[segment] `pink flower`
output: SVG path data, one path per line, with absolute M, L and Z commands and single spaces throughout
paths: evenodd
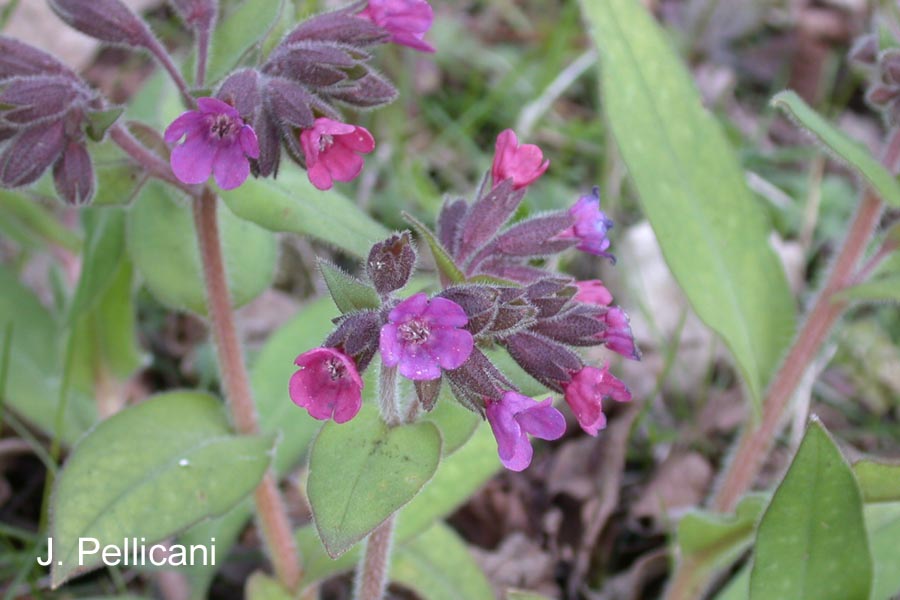
M 453 370 L 463 365 L 473 351 L 474 341 L 471 333 L 461 328 L 469 322 L 462 308 L 453 301 L 438 297 L 429 300 L 425 293 L 418 293 L 398 304 L 388 315 L 389 322 L 382 327 L 380 333 L 380 349 L 383 364 L 389 367 L 399 366 L 400 375 L 413 380 L 432 380 L 441 377 L 441 369 Z
M 422 39 L 433 23 L 433 9 L 426 0 L 369 0 L 368 5 L 358 16 L 369 20 L 391 33 L 391 41 L 396 44 L 403 45 L 424 52 L 435 52 L 434 48 Z
M 612 303 L 613 297 L 601 280 L 587 280 L 575 282 L 578 291 L 573 298 L 577 301 L 588 304 L 593 304 L 601 306 L 607 306 Z
M 215 98 L 198 98 L 198 110 L 185 112 L 169 125 L 164 134 L 165 141 L 171 145 L 186 136 L 184 143 L 175 147 L 171 154 L 170 163 L 175 176 L 185 184 L 202 184 L 214 173 L 218 186 L 226 190 L 238 187 L 245 181 L 250 172 L 248 157 L 255 159 L 260 155 L 257 137 L 252 127 L 244 123 L 237 110 L 228 104 Z
M 361 406 L 361 394 L 363 383 L 353 360 L 334 348 L 320 347 L 308 351 L 298 356 L 294 363 L 302 368 L 294 373 L 290 379 L 289 390 L 291 400 L 298 406 L 305 408 L 313 418 L 320 420 L 333 418 L 336 423 L 345 423 L 357 414 Z
M 552 401 L 549 397 L 542 402 L 536 402 L 530 398 L 514 391 L 506 391 L 500 400 L 486 399 L 486 415 L 498 445 L 498 453 L 504 466 L 513 471 L 522 471 L 532 462 L 533 450 L 527 434 L 546 440 L 554 440 L 560 438 L 565 432 L 566 425 L 563 415 L 552 406 Z
M 374 139 L 369 131 L 362 127 L 343 123 L 323 117 L 316 119 L 312 128 L 303 130 L 300 135 L 301 144 L 306 158 L 308 177 L 315 187 L 321 190 L 331 189 L 334 180 L 348 182 L 358 176 L 364 166 L 364 160 L 360 154 L 371 153 L 375 145 Z
M 627 314 L 620 307 L 616 306 L 611 308 L 600 318 L 606 324 L 606 330 L 599 335 L 599 339 L 610 349 L 626 358 L 637 360 L 641 360 L 641 354 L 635 343 Z
M 572 239 L 576 238 L 580 241 L 576 248 L 585 252 L 615 260 L 612 254 L 605 251 L 611 246 L 606 232 L 613 227 L 613 221 L 607 217 L 600 207 L 599 189 L 595 187 L 590 195 L 584 195 L 569 209 L 569 213 L 575 221 L 574 225 L 557 236 L 560 239 Z
M 610 397 L 619 402 L 625 402 L 631 400 L 631 394 L 626 385 L 621 381 L 609 373 L 607 365 L 601 369 L 587 366 L 573 374 L 571 381 L 563 385 L 566 401 L 571 408 L 583 430 L 592 436 L 596 436 L 599 430 L 606 427 L 606 418 L 602 411 L 602 398 Z
M 497 136 L 496 147 L 492 168 L 493 183 L 495 187 L 507 179 L 512 179 L 514 189 L 520 189 L 529 185 L 538 179 L 549 168 L 549 160 L 544 160 L 542 152 L 538 146 L 531 144 L 518 145 L 517 135 L 510 129 L 506 129 Z

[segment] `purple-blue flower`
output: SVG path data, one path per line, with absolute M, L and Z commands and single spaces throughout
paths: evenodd
M 418 293 L 400 303 L 389 313 L 388 322 L 381 328 L 379 345 L 383 364 L 388 367 L 399 366 L 399 371 L 404 377 L 414 380 L 432 380 L 441 377 L 441 368 L 451 370 L 462 366 L 469 357 L 474 347 L 474 340 L 471 333 L 461 328 L 469 322 L 463 309 L 456 302 L 438 297 L 429 300 L 425 293 Z
M 528 467 L 532 460 L 533 450 L 527 434 L 546 440 L 554 440 L 560 438 L 565 432 L 566 425 L 563 415 L 552 406 L 552 400 L 548 398 L 541 402 L 536 402 L 530 398 L 514 391 L 506 391 L 499 400 L 486 399 L 486 415 L 498 445 L 498 453 L 504 466 L 513 471 L 521 471 Z
M 259 144 L 254 130 L 244 122 L 237 110 L 229 104 L 215 98 L 199 98 L 197 110 L 185 112 L 169 125 L 164 134 L 165 142 L 172 144 L 186 136 L 185 142 L 173 148 L 170 161 L 175 176 L 185 184 L 200 184 L 205 182 L 213 172 L 220 188 L 227 190 L 240 186 L 250 174 L 249 158 L 259 158 Z
M 615 261 L 614 256 L 606 251 L 611 246 L 606 232 L 613 227 L 613 221 L 607 217 L 600 207 L 600 201 L 599 188 L 595 187 L 591 194 L 581 196 L 578 200 L 568 211 L 575 222 L 573 226 L 558 235 L 559 239 L 570 239 L 577 238 L 579 242 L 577 249 L 599 256 L 603 256 Z

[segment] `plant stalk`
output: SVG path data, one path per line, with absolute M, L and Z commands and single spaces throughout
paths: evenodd
M 175 84 L 181 94 L 186 106 L 193 109 L 196 105 L 196 99 L 191 95 L 189 86 L 173 61 L 171 56 L 159 40 L 153 35 L 146 48 L 155 57 L 166 71 Z
M 259 432 L 256 410 L 233 316 L 221 247 L 217 218 L 218 198 L 205 187 L 200 197 L 193 202 L 193 212 L 199 243 L 208 300 L 209 318 L 217 352 L 219 368 L 236 430 L 241 434 L 252 435 Z M 274 474 L 269 470 L 255 492 L 258 519 L 274 567 L 279 580 L 288 590 L 298 589 L 302 574 L 299 557 L 286 509 L 279 492 Z
M 388 574 L 393 541 L 395 515 L 392 514 L 370 534 L 366 542 L 361 563 L 358 568 L 355 585 L 355 600 L 382 600 L 388 583 Z

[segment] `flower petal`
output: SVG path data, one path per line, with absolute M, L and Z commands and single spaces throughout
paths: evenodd
M 548 398 L 542 402 L 537 403 L 514 416 L 523 430 L 532 435 L 541 439 L 550 440 L 558 439 L 565 434 L 566 426 L 565 419 L 561 412 L 552 406 L 552 400 Z
M 428 351 L 444 369 L 453 370 L 463 365 L 471 354 L 474 347 L 474 338 L 469 331 L 461 329 L 440 328 L 432 331 L 431 337 L 427 343 L 423 345 Z
M 188 136 L 184 144 L 174 147 L 170 159 L 170 163 L 174 173 L 179 180 L 188 184 L 197 184 L 204 183 L 212 173 L 213 163 L 217 149 L 198 134 Z
M 240 145 L 244 153 L 251 158 L 256 159 L 259 157 L 259 152 L 260 152 L 258 140 L 255 132 L 252 127 L 248 125 L 244 125 L 239 133 Z
M 405 344 L 402 348 L 402 354 L 399 366 L 399 372 L 406 378 L 416 381 L 421 381 L 438 379 L 441 375 L 441 369 L 439 365 L 439 359 L 432 355 L 426 345 L 412 344 Z
M 172 144 L 178 141 L 186 134 L 202 125 L 203 119 L 203 115 L 197 111 L 189 111 L 184 113 L 174 120 L 166 129 L 164 133 L 164 139 L 166 143 Z
M 249 175 L 250 171 L 249 162 L 245 155 L 239 143 L 232 143 L 231 145 L 221 148 L 217 154 L 214 165 L 214 171 L 216 182 L 221 189 L 228 190 L 236 188 L 243 184 Z
M 398 336 L 398 327 L 393 323 L 387 323 L 380 329 L 379 348 L 383 364 L 389 367 L 393 367 L 400 363 L 403 348 Z
M 468 324 L 468 318 L 465 312 L 461 306 L 455 302 L 441 297 L 435 297 L 430 300 L 429 304 L 422 314 L 430 323 L 444 327 L 462 327 Z

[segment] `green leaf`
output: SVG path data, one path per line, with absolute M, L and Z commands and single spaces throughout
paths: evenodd
M 490 583 L 461 538 L 449 527 L 441 523 L 437 523 L 420 535 L 398 548 L 394 555 L 391 570 L 391 580 L 398 582 L 414 591 L 424 600 L 494 600 L 495 596 Z
M 235 214 L 272 231 L 296 233 L 313 237 L 362 259 L 366 259 L 373 244 L 389 236 L 390 232 L 370 217 L 351 201 L 334 190 L 323 192 L 315 189 L 300 169 L 287 164 L 276 179 L 249 179 L 240 187 L 234 190 L 222 192 L 221 196 Z
M 784 91 L 772 97 L 771 104 L 784 111 L 800 126 L 812 134 L 823 144 L 862 176 L 884 201 L 895 206 L 900 206 L 900 189 L 895 178 L 861 145 L 830 124 L 809 106 L 794 91 Z
M 488 425 L 482 425 L 465 445 L 452 455 L 442 460 L 435 476 L 409 504 L 398 513 L 395 542 L 399 544 L 411 539 L 423 532 L 440 519 L 451 513 L 460 506 L 500 469 L 496 443 Z M 351 569 L 358 559 L 358 547 L 353 548 L 336 560 L 332 560 L 324 551 L 315 530 L 311 525 L 297 530 L 296 539 L 304 557 L 307 580 L 311 582 Z
M 450 283 L 461 283 L 466 281 L 465 276 L 429 228 L 408 213 L 403 212 L 402 216 L 411 226 L 419 237 L 425 240 L 434 258 L 437 268 L 443 279 Z
M 93 206 L 126 205 L 132 203 L 146 179 L 146 174 L 119 148 L 110 141 L 97 145 L 90 149 L 95 168 L 97 181 L 97 191 L 92 202 Z
M 87 112 L 87 127 L 86 131 L 90 139 L 96 142 L 102 141 L 107 131 L 118 119 L 124 111 L 124 107 L 113 107 L 106 110 Z
M 874 565 L 874 575 L 870 599 L 875 600 L 895 598 L 900 590 L 900 546 L 897 542 L 900 537 L 900 503 L 893 502 L 880 504 L 867 505 L 864 510 L 865 518 Z
M 852 286 L 842 291 L 835 295 L 835 300 L 848 301 L 875 302 L 891 301 L 896 302 L 900 301 L 900 275 L 895 275 L 891 276 L 887 276 Z
M 752 398 L 758 407 L 760 396 L 793 335 L 795 308 L 782 266 L 768 243 L 769 228 L 763 213 L 746 186 L 743 173 L 731 147 L 716 121 L 703 107 L 691 79 L 675 51 L 641 3 L 634 0 L 608 0 L 600 3 L 583 0 L 582 7 L 602 56 L 602 97 L 607 119 L 640 198 L 641 205 L 654 230 L 668 265 L 700 318 L 724 339 L 741 371 Z
M 175 392 L 157 396 L 118 413 L 103 422 L 76 445 L 56 482 L 51 507 L 55 563 L 50 567 L 54 588 L 76 574 L 102 565 L 100 554 L 80 557 L 79 539 L 95 538 L 101 546 L 122 544 L 129 537 L 145 538 L 148 544 L 159 541 L 207 517 L 222 514 L 250 493 L 260 481 L 269 464 L 273 436 L 241 437 L 232 435 L 220 402 L 212 396 L 190 392 Z
M 478 415 L 463 407 L 453 396 L 448 384 L 444 383 L 441 388 L 439 398 L 433 410 L 424 417 L 436 425 L 440 430 L 443 442 L 442 451 L 444 456 L 449 456 L 463 446 L 472 436 L 477 429 L 482 420 Z
M 378 309 L 381 304 L 379 297 L 375 289 L 355 278 L 323 258 L 317 257 L 317 264 L 335 304 L 340 311 L 345 314 L 349 312 L 367 309 Z
M 869 503 L 884 502 L 900 502 L 900 465 L 884 463 L 866 459 L 856 462 L 852 467 L 865 502 Z
M 116 276 L 124 259 L 125 235 L 125 213 L 122 209 L 110 208 L 103 209 L 89 208 L 83 211 L 86 233 L 86 243 L 83 256 L 83 266 L 75 292 L 69 307 L 68 318 L 70 322 L 84 312 L 92 308 L 109 287 Z
M 738 572 L 719 593 L 715 596 L 715 600 L 748 600 L 749 596 L 749 592 L 751 565 L 747 563 Z
M 789 598 L 799 600 L 868 600 L 870 591 L 873 568 L 863 516 L 863 506 L 860 492 L 850 467 L 829 435 L 818 420 L 812 420 L 790 467 L 759 524 L 750 583 L 750 599 L 767 600 L 774 598 Z
M 283 588 L 277 580 L 260 571 L 255 571 L 247 580 L 245 587 L 245 593 L 244 597 L 248 600 L 292 600 L 293 596 Z
M 212 36 L 209 59 L 207 67 L 207 81 L 216 82 L 230 72 L 246 54 L 256 48 L 276 23 L 284 7 L 284 0 L 246 0 L 235 9 L 220 20 Z M 194 60 L 188 61 L 189 68 L 193 68 Z
M 0 220 L 3 226 L 9 226 L 18 230 L 26 229 L 36 236 L 48 242 L 59 245 L 72 252 L 78 252 L 81 248 L 81 240 L 74 232 L 62 225 L 56 216 L 33 199 L 26 196 L 18 191 L 0 190 L 0 209 L 2 213 Z M 12 231 L 7 234 L 12 235 Z
M 505 600 L 549 600 L 547 597 L 536 593 L 520 590 L 511 589 L 506 592 Z
M 309 476 L 307 488 L 314 522 L 330 557 L 340 556 L 413 498 L 433 476 L 440 462 L 441 438 L 437 426 L 428 422 L 389 427 L 383 423 L 372 405 L 368 403 L 353 420 L 343 424 L 327 421 L 313 444 L 310 455 Z
M 176 308 L 185 308 L 199 314 L 206 314 L 206 301 L 197 240 L 193 222 L 191 206 L 187 201 L 170 198 L 164 185 L 154 181 L 146 185 L 128 215 L 128 247 L 135 265 L 141 274 L 147 287 L 162 301 Z M 219 227 L 233 304 L 237 307 L 248 303 L 267 288 L 274 275 L 277 256 L 277 241 L 272 233 L 236 217 L 226 207 L 220 206 L 218 211 Z

